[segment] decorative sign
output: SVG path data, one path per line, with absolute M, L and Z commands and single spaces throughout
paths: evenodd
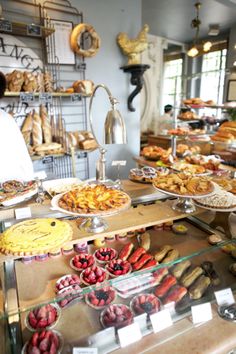
M 191 307 L 192 317 L 192 322 L 195 324 L 208 321 L 212 319 L 212 314 L 211 303 L 207 302 L 209 303 L 206 303 L 194 306 Z
M 214 292 L 216 299 L 217 303 L 219 306 L 226 305 L 231 305 L 235 302 L 233 294 L 231 288 L 227 288 L 222 290 Z
M 73 348 L 73 354 L 98 354 L 98 350 L 97 348 L 85 347 L 75 347 L 77 348 Z
M 51 104 L 52 102 L 52 94 L 50 93 L 40 93 L 39 96 L 39 103 L 42 104 L 49 104 L 47 103 Z
M 58 60 L 59 65 L 60 64 L 75 64 L 75 55 L 70 46 L 70 38 L 73 27 L 73 26 L 72 22 L 68 22 L 57 20 L 53 20 L 52 18 L 51 22 L 55 30 L 55 31 L 51 36 L 55 37 L 54 38 L 55 44 L 55 56 Z M 50 56 L 48 58 L 48 63 L 55 63 L 55 59 Z
M 142 339 L 142 334 L 139 326 L 138 323 L 134 323 L 132 324 L 127 326 L 119 329 L 118 331 L 118 335 L 120 342 L 120 344 L 122 348 L 127 346 L 141 339 Z
M 8 32 L 12 32 L 12 23 L 10 21 L 6 20 L 0 20 L 0 31 Z
M 29 24 L 31 25 L 27 25 L 27 35 L 41 37 L 42 33 L 42 30 L 40 26 L 33 24 Z
M 26 103 L 30 102 L 34 102 L 35 98 L 33 93 L 29 93 L 21 92 L 20 95 L 20 101 L 23 102 L 28 102 Z
M 15 209 L 15 217 L 17 220 L 22 219 L 31 218 L 31 211 L 30 207 L 23 207 L 25 208 L 21 208 Z
M 150 318 L 153 328 L 154 333 L 156 333 L 166 328 L 170 327 L 173 323 L 170 313 L 171 312 L 167 309 L 160 311 L 150 316 Z
M 122 166 L 126 166 L 127 161 L 125 160 L 119 160 L 121 161 L 117 160 L 113 160 L 115 161 L 112 161 L 112 166 L 119 166 L 117 165 Z
M 82 99 L 81 94 L 75 93 L 73 95 L 72 93 L 71 100 L 72 102 L 81 101 Z

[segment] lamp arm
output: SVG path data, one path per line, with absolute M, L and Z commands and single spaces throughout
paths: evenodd
M 92 133 L 98 145 L 100 150 L 104 150 L 104 148 L 99 142 L 96 136 L 93 126 L 92 109 L 92 105 L 94 97 L 95 94 L 98 89 L 101 88 L 105 89 L 109 97 L 110 102 L 112 106 L 112 109 L 114 109 L 115 104 L 119 103 L 118 102 L 117 99 L 113 97 L 110 91 L 106 85 L 102 84 L 97 84 L 99 85 L 96 85 L 93 91 L 90 99 L 89 108 L 89 120 Z

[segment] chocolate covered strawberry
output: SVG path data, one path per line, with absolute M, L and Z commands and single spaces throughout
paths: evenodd
M 104 287 L 104 288 L 92 291 L 86 295 L 85 299 L 87 304 L 92 307 L 96 309 L 100 309 L 110 304 L 114 301 L 115 297 L 115 290 L 111 287 L 107 286 L 109 287 Z
M 57 321 L 59 314 L 59 309 L 58 307 L 54 305 L 49 304 L 43 306 L 39 308 L 35 308 L 34 310 L 30 311 L 27 317 L 27 321 L 30 327 L 34 330 L 46 328 L 51 327 Z
M 104 309 L 102 313 L 100 318 L 101 322 L 104 327 L 113 327 L 120 328 L 128 325 L 132 323 L 133 321 L 133 315 L 131 311 L 128 306 L 121 304 L 113 304 L 115 305 L 110 305 Z
M 107 277 L 107 274 L 105 270 L 100 267 L 96 266 L 92 266 L 84 270 L 81 274 L 81 279 L 86 285 L 90 285 L 103 282 Z
M 116 277 L 118 276 L 127 274 L 131 272 L 132 268 L 131 269 L 131 264 L 127 261 L 125 260 L 117 259 L 111 261 L 106 265 L 106 269 L 112 277 Z
M 79 276 L 75 274 L 71 275 L 67 275 L 60 278 L 56 283 L 56 293 L 61 290 L 69 286 L 76 284 L 80 284 L 81 281 L 80 280 Z
M 93 265 L 95 260 L 93 256 L 89 254 L 81 254 L 74 256 L 71 261 L 71 264 L 78 270 L 83 270 Z
M 143 313 L 152 314 L 159 311 L 160 309 L 160 302 L 155 295 L 151 294 L 138 294 L 131 302 L 131 306 L 133 311 L 138 315 Z
M 116 258 L 117 256 L 117 251 L 115 249 L 107 247 L 105 248 L 102 247 L 95 251 L 94 255 L 97 261 L 101 263 L 105 263 L 110 261 Z
M 58 336 L 57 332 L 51 331 L 50 330 L 46 331 L 45 330 L 40 332 L 35 332 L 29 341 L 26 347 L 25 352 L 27 354 L 42 354 L 40 353 L 56 354 L 59 352 L 60 348 L 61 345 L 59 336 Z

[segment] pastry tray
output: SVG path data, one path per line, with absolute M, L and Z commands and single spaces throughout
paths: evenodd
M 45 181 L 43 183 L 43 187 L 46 192 L 52 197 L 55 196 L 51 193 L 51 189 L 58 188 L 63 188 L 63 186 L 65 187 L 69 185 L 77 184 L 81 184 L 83 183 L 80 179 L 76 178 L 65 178 L 61 179 L 57 179 Z M 61 194 L 62 192 L 58 193 L 55 193 L 55 195 Z
M 183 195 L 179 194 L 166 191 L 157 187 L 153 184 L 153 187 L 160 192 L 164 193 L 171 196 L 180 198 L 184 198 L 199 199 L 205 197 L 212 196 L 210 195 L 214 194 L 215 190 L 215 185 L 212 191 L 210 193 L 198 195 Z

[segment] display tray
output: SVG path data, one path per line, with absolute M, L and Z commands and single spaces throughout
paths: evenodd
M 153 186 L 154 188 L 160 192 L 164 193 L 171 196 L 181 198 L 186 198 L 197 199 L 205 197 L 210 196 L 213 194 L 214 194 L 214 187 L 213 189 L 210 193 L 198 195 L 190 195 L 188 194 L 184 195 L 170 192 L 163 189 L 161 189 L 157 187 L 154 184 Z
M 232 212 L 236 211 L 236 207 L 228 208 L 216 208 L 208 206 L 203 205 L 199 203 L 196 201 L 193 202 L 197 205 L 195 206 L 197 206 L 204 209 L 213 211 L 224 212 Z
M 48 194 L 52 197 L 54 197 L 54 196 L 68 191 L 71 189 L 75 188 L 75 186 L 80 185 L 83 183 L 80 179 L 76 178 L 64 178 L 62 179 L 57 179 L 45 181 L 43 183 L 43 187 Z
M 66 274 L 72 273 L 69 262 L 73 255 L 68 256 L 62 256 L 56 259 L 50 259 L 44 263 L 34 262 L 28 265 L 24 264 L 20 261 L 16 261 L 16 267 L 17 287 L 19 298 L 19 304 L 22 309 L 31 308 L 41 303 L 54 298 L 55 284 L 58 278 Z M 64 339 L 65 345 L 78 346 L 85 346 L 88 337 L 102 330 L 102 327 L 99 319 L 101 311 L 96 310 L 86 305 L 83 299 L 73 305 L 63 308 L 61 317 L 55 329 L 62 333 Z M 151 235 L 151 245 L 150 254 L 163 245 L 170 244 L 177 249 L 182 257 L 186 257 L 193 253 L 197 254 L 201 250 L 210 247 L 206 239 L 208 234 L 189 223 L 186 219 L 178 222 L 185 225 L 188 229 L 187 235 L 177 235 L 169 230 L 155 231 L 151 229 L 148 231 Z M 213 252 L 205 252 L 191 259 L 192 265 L 198 265 L 204 261 L 210 261 L 214 263 L 214 266 L 221 280 L 221 284 L 213 289 L 214 291 L 228 287 L 235 288 L 235 283 L 236 279 L 227 269 L 232 262 L 232 258 L 220 250 L 216 250 Z M 24 320 L 26 313 L 22 313 L 21 320 L 24 342 L 30 338 L 31 334 L 25 327 Z M 215 299 L 211 288 L 202 299 L 194 302 L 196 304 Z M 125 245 L 116 241 L 105 245 L 119 250 Z M 121 303 L 129 305 L 131 298 L 125 299 L 117 295 L 115 303 Z M 138 247 L 137 237 L 133 237 L 125 242 L 132 241 Z M 90 245 L 89 253 L 94 253 L 94 246 Z M 29 293 L 27 284 L 34 284 Z M 144 292 L 152 292 L 152 289 L 148 289 Z M 193 325 L 188 321 L 189 329 Z M 181 333 L 176 332 L 175 336 Z M 83 324 L 81 326 L 81 319 Z
M 30 190 L 27 192 L 19 192 L 18 196 L 17 194 L 11 198 L 1 202 L 0 200 L 0 208 L 7 208 L 12 207 L 16 205 L 31 199 L 33 196 L 37 194 L 37 188 L 33 188 L 35 189 Z

